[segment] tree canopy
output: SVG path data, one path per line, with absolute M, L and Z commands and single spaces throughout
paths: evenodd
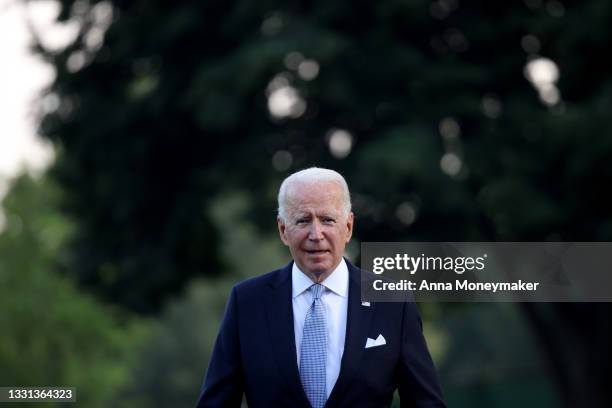
M 81 20 L 81 35 L 61 52 L 42 52 L 58 72 L 48 96 L 60 102 L 42 116 L 41 132 L 54 143 L 60 154 L 52 172 L 67 192 L 64 208 L 79 221 L 72 259 L 79 281 L 107 297 L 138 311 L 152 310 L 193 276 L 224 271 L 216 253 L 218 236 L 206 208 L 212 197 L 224 190 L 245 189 L 254 197 L 253 216 L 261 226 L 273 223 L 274 193 L 280 179 L 290 171 L 314 164 L 338 169 L 346 175 L 354 194 L 358 237 L 389 240 L 407 237 L 444 240 L 489 239 L 514 240 L 604 240 L 612 234 L 609 206 L 599 189 L 610 176 L 609 160 L 612 148 L 607 110 L 610 100 L 609 66 L 602 58 L 608 47 L 610 6 L 598 1 L 502 3 L 446 0 L 436 1 L 395 1 L 375 2 L 180 2 L 62 2 L 60 18 Z M 540 82 L 548 80 L 548 91 L 526 80 L 527 62 L 553 60 L 534 70 Z
M 221 274 L 225 269 L 218 247 L 220 233 L 209 208 L 215 197 L 227 191 L 244 191 L 252 202 L 248 217 L 263 229 L 273 229 L 276 190 L 281 179 L 294 170 L 313 165 L 335 168 L 346 176 L 353 193 L 357 240 L 408 240 L 603 241 L 612 239 L 611 202 L 605 191 L 612 177 L 612 122 L 608 119 L 612 95 L 611 63 L 604 57 L 610 48 L 612 4 L 598 0 L 501 2 L 436 0 L 250 2 L 82 1 L 63 0 L 59 20 L 80 20 L 81 34 L 62 51 L 50 51 L 38 44 L 38 52 L 54 66 L 57 75 L 42 104 L 41 133 L 52 141 L 59 155 L 51 173 L 65 192 L 63 207 L 76 224 L 67 270 L 83 285 L 107 299 L 139 312 L 153 312 L 195 276 Z M 610 337 L 601 331 L 603 306 L 544 305 L 526 308 L 550 353 L 569 353 L 576 344 L 584 345 L 594 336 Z M 550 313 L 558 318 L 556 325 L 572 331 L 583 328 L 579 318 L 586 313 L 591 326 L 566 343 L 549 331 Z M 586 372 L 603 372 L 587 351 L 581 356 Z M 560 358 L 557 372 L 566 374 L 571 364 Z

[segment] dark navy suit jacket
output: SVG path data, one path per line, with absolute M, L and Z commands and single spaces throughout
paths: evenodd
M 238 284 L 232 290 L 210 362 L 197 408 L 240 407 L 244 392 L 249 408 L 311 408 L 301 384 L 297 364 L 292 305 L 292 262 L 285 267 Z M 421 320 L 414 302 L 390 303 L 372 303 L 369 307 L 361 304 L 360 284 L 361 271 L 347 261 L 349 272 L 349 297 L 345 346 L 339 376 L 325 407 L 350 408 L 389 407 L 395 389 L 399 389 L 401 407 L 444 407 L 439 384 L 422 332 Z M 376 339 L 381 333 L 387 342 L 382 346 L 365 348 L 367 338 Z

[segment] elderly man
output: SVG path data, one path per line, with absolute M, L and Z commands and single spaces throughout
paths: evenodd
M 283 268 L 238 284 L 232 290 L 197 407 L 239 407 L 244 393 L 249 408 L 389 407 L 394 391 L 398 388 L 402 407 L 444 407 L 436 374 L 422 334 L 420 318 L 415 303 L 362 303 L 360 299 L 360 270 L 343 258 L 344 250 L 352 235 L 354 218 L 351 208 L 349 189 L 343 177 L 334 170 L 311 168 L 293 174 L 283 181 L 279 191 L 277 222 L 281 240 L 290 250 L 293 260 Z

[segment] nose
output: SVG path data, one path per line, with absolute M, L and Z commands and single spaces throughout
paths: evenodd
M 318 221 L 319 220 L 315 220 L 311 223 L 310 227 L 308 237 L 309 240 L 318 241 L 323 239 L 322 230 L 322 228 Z

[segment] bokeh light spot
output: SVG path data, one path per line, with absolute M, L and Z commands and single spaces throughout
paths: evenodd
M 298 73 L 301 78 L 305 80 L 311 80 L 317 77 L 320 68 L 318 63 L 314 60 L 305 60 L 300 62 L 298 68 Z
M 272 158 L 272 165 L 276 171 L 284 171 L 288 170 L 291 166 L 293 162 L 293 158 L 292 154 L 288 151 L 284 150 L 280 150 L 275 152 Z
M 450 152 L 443 155 L 440 161 L 440 166 L 443 172 L 450 176 L 454 176 L 458 175 L 461 170 L 462 166 L 462 160 L 454 153 Z
M 350 154 L 353 144 L 353 137 L 348 131 L 340 129 L 333 129 L 329 134 L 329 148 L 331 153 L 334 157 L 338 159 L 342 159 L 346 157 Z
M 396 212 L 396 216 L 401 223 L 405 225 L 411 225 L 416 219 L 416 211 L 415 207 L 412 203 L 408 202 L 403 202 L 397 207 Z

